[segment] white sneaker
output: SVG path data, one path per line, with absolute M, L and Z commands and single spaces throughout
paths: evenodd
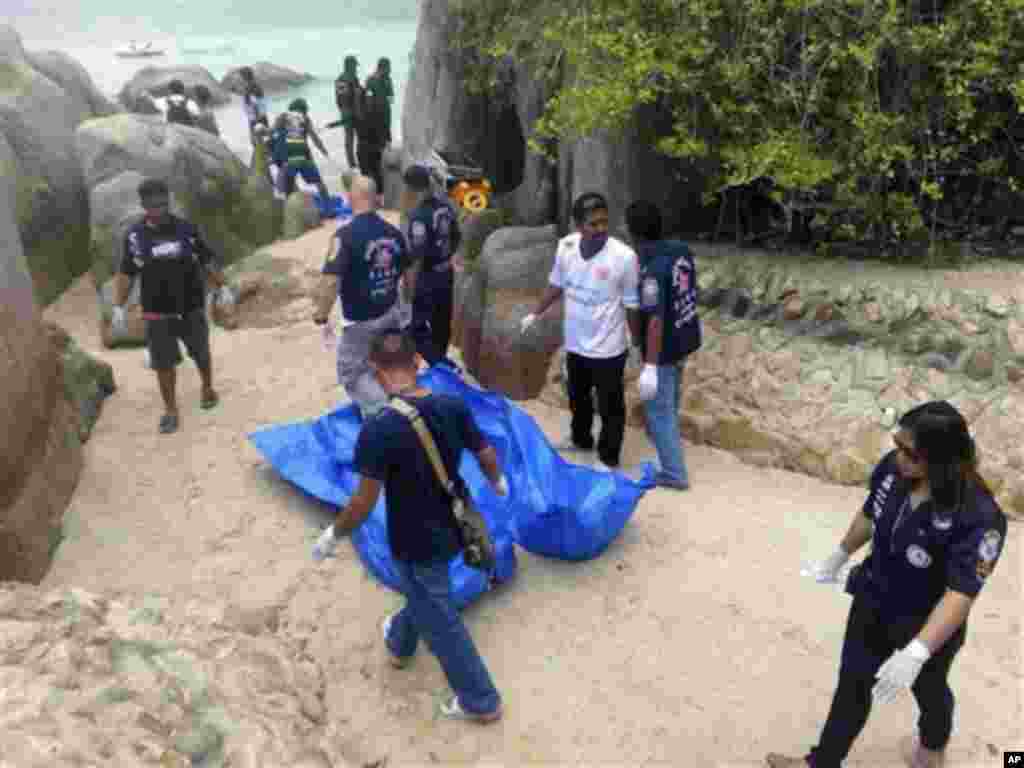
M 616 471 L 616 470 L 599 459 L 595 459 L 592 463 L 592 468 L 598 471 L 602 472 L 606 472 L 610 473 Z

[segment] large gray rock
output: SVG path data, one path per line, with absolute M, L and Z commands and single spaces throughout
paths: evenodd
M 15 154 L 0 132 L 0 346 L 0 430 L 6 450 L 0 451 L 0 572 L 0 580 L 39 581 L 48 569 L 54 544 L 59 540 L 61 521 L 82 467 L 81 445 L 76 438 L 74 413 L 62 394 L 60 362 L 41 324 L 41 314 L 34 296 L 33 283 L 14 216 L 17 203 Z M 7 62 L 0 61 L 0 72 Z
M 101 117 L 119 113 L 122 109 L 101 93 L 84 67 L 77 61 L 61 51 L 26 52 L 27 59 L 34 68 L 60 86 L 76 104 L 81 115 L 78 122 L 94 117 Z
M 280 231 L 280 206 L 275 206 L 269 182 L 248 170 L 221 139 L 199 129 L 169 124 L 158 118 L 129 114 L 122 114 L 86 122 L 78 129 L 76 140 L 82 171 L 90 193 L 92 274 L 98 287 L 106 284 L 122 258 L 123 239 L 126 228 L 140 213 L 136 189 L 143 177 L 162 177 L 170 186 L 176 212 L 194 223 L 225 265 L 238 261 L 274 239 Z M 101 321 L 106 328 L 106 312 L 101 306 Z
M 457 297 L 459 344 L 466 367 L 484 387 L 498 391 L 513 399 L 529 399 L 537 396 L 544 386 L 551 357 L 562 343 L 561 306 L 553 307 L 525 336 L 519 332 L 520 321 L 533 308 L 545 289 L 557 246 L 557 233 L 554 225 L 534 228 L 510 227 L 497 230 L 487 238 L 477 264 L 470 274 L 459 282 Z
M 28 57 L 16 32 L 10 26 L 0 26 L 0 131 L 13 153 L 11 173 L 15 183 L 15 214 L 18 230 L 32 276 L 37 299 L 43 304 L 51 303 L 75 278 L 88 270 L 88 207 L 86 191 L 75 153 L 74 130 L 79 123 L 91 116 L 96 94 L 87 74 L 63 55 L 38 54 Z M 102 102 L 96 102 L 100 109 L 108 109 Z
M 187 91 L 191 93 L 197 85 L 205 85 L 211 92 L 213 105 L 220 106 L 231 103 L 232 99 L 230 92 L 214 79 L 208 70 L 199 66 L 187 67 L 150 67 L 141 68 L 122 88 L 118 97 L 121 104 L 130 111 L 142 114 L 151 114 L 152 97 L 161 98 L 169 95 L 168 86 L 171 80 L 177 79 L 182 81 Z
M 267 62 L 258 62 L 251 65 L 256 79 L 265 93 L 277 93 L 301 86 L 316 79 L 310 74 L 296 71 Z M 230 70 L 222 79 L 220 84 L 225 90 L 238 94 L 244 94 L 245 84 L 240 74 L 241 66 Z

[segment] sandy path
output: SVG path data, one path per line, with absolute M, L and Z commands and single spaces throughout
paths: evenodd
M 328 707 L 354 765 L 389 757 L 388 768 L 413 764 L 738 766 L 756 765 L 767 750 L 799 751 L 815 740 L 833 691 L 848 596 L 799 578 L 800 560 L 830 553 L 864 494 L 796 474 L 745 466 L 726 453 L 698 446 L 687 450 L 695 487 L 685 495 L 649 492 L 621 538 L 598 560 L 563 564 L 520 553 L 518 578 L 468 611 L 468 622 L 506 701 L 506 720 L 486 729 L 436 720 L 434 705 L 445 686 L 437 663 L 422 647 L 411 669 L 395 671 L 385 663 L 379 637 L 379 620 L 400 598 L 370 580 L 347 543 L 325 566 L 312 565 L 308 548 L 331 511 L 299 494 L 267 468 L 245 434 L 264 425 L 316 417 L 340 401 L 332 362 L 310 321 L 269 329 L 214 330 L 212 344 L 221 406 L 209 413 L 198 410 L 199 381 L 191 362 L 182 366 L 179 384 L 183 429 L 169 437 L 156 434 L 159 399 L 153 374 L 142 366 L 142 350 L 102 351 L 94 324 L 91 292 L 85 282 L 47 312 L 114 367 L 119 391 L 109 401 L 86 449 L 86 466 L 66 520 L 67 537 L 44 584 L 148 592 L 280 608 L 281 630 L 305 637 L 329 675 Z M 1018 528 L 1014 526 L 999 570 L 973 614 L 968 643 L 952 675 L 960 703 L 951 766 L 1002 766 L 1002 749 L 1022 748 L 1021 587 Z M 899 766 L 896 744 L 913 724 L 914 706 L 906 699 L 871 719 L 848 764 L 864 766 Z M 281 258 L 322 259 L 324 230 L 275 248 Z M 562 433 L 567 416 L 537 402 L 526 406 L 552 438 Z M 641 433 L 629 434 L 625 460 L 635 462 L 651 454 Z

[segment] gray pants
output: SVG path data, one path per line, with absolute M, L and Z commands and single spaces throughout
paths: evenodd
M 337 373 L 339 382 L 353 402 L 358 406 L 364 419 L 373 415 L 387 403 L 389 397 L 378 382 L 369 365 L 368 359 L 370 344 L 374 336 L 383 331 L 399 329 L 405 326 L 400 308 L 397 304 L 386 313 L 375 320 L 354 323 L 343 328 L 337 350 Z

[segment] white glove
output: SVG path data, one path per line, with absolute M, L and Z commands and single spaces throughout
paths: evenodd
M 506 477 L 502 474 L 497 482 L 495 487 L 498 494 L 503 497 L 507 497 L 509 493 L 509 488 L 508 483 Z
M 913 686 L 923 666 L 931 656 L 929 649 L 919 640 L 915 638 L 903 649 L 893 653 L 880 668 L 876 676 L 878 681 L 872 690 L 873 702 L 884 704 L 895 700 L 899 694 Z
M 657 367 L 652 364 L 645 364 L 637 381 L 640 396 L 642 400 L 647 401 L 655 397 L 658 387 L 658 382 Z
M 124 306 L 113 305 L 112 310 L 112 314 L 111 329 L 116 333 L 127 333 L 127 322 L 126 311 Z
M 338 542 L 334 532 L 334 526 L 332 525 L 324 530 L 314 546 L 312 553 L 313 559 L 318 562 L 333 554 Z
M 537 315 L 532 312 L 521 319 L 520 328 L 521 333 L 524 334 L 536 323 Z
M 233 306 L 236 302 L 235 294 L 229 286 L 225 284 L 218 289 L 216 297 L 216 301 L 222 306 Z
M 815 579 L 819 583 L 838 583 L 838 576 L 840 571 L 849 559 L 849 555 L 840 547 L 839 549 L 825 560 L 813 565 L 805 574 Z

